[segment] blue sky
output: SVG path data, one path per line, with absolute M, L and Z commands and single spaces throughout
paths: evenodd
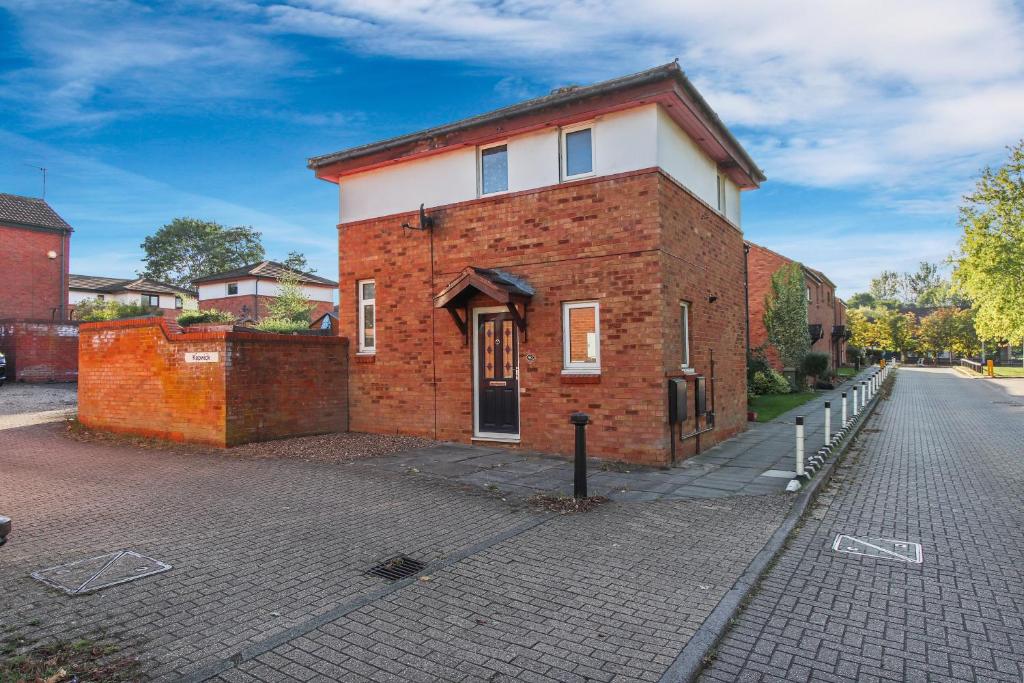
M 40 195 L 40 165 L 50 169 L 47 198 L 74 227 L 72 272 L 130 277 L 141 265 L 140 241 L 171 218 L 186 215 L 259 228 L 271 258 L 302 250 L 322 275 L 336 276 L 336 187 L 315 179 L 305 167 L 305 158 L 448 121 L 549 92 L 553 87 L 601 80 L 680 58 L 680 64 L 770 177 L 761 189 L 743 194 L 744 230 L 749 238 L 827 272 L 846 296 L 863 288 L 880 269 L 911 269 L 920 259 L 943 260 L 957 245 L 956 206 L 981 167 L 999 162 L 1024 132 L 1024 14 L 1019 4 L 992 0 L 831 3 L 590 0 L 543 2 L 536 0 L 393 0 L 385 3 L 338 0 L 182 0 L 177 2 L 0 0 L 0 191 Z

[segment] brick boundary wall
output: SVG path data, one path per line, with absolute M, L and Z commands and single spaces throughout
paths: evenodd
M 224 447 L 286 437 L 348 430 L 347 340 L 339 337 L 286 335 L 224 331 L 171 334 L 165 321 L 153 318 L 81 324 L 79 351 L 79 420 L 87 427 L 116 432 Z M 192 353 L 217 355 L 213 362 L 187 362 L 186 355 Z
M 74 321 L 64 321 L 13 319 L 0 320 L 0 350 L 7 358 L 7 379 L 11 381 L 34 382 L 75 382 L 78 377 L 78 345 L 79 323 Z

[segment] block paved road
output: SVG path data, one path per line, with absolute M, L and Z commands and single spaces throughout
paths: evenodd
M 777 495 L 638 503 L 613 502 L 583 515 L 561 515 L 537 511 L 498 496 L 403 472 L 384 471 L 368 462 L 342 464 L 167 451 L 68 440 L 57 424 L 0 430 L 0 512 L 14 518 L 14 533 L 0 552 L 0 637 L 16 631 L 31 639 L 109 639 L 140 659 L 146 679 L 173 681 L 200 679 L 287 681 L 657 681 L 788 512 L 792 499 Z M 29 578 L 35 570 L 128 548 L 173 565 L 171 571 L 72 598 Z M 429 562 L 431 580 L 392 584 L 364 573 L 370 566 L 401 552 Z
M 1022 681 L 1024 672 L 1024 397 L 995 383 L 966 379 L 951 370 L 904 368 L 898 372 L 893 393 L 880 407 L 822 495 L 717 649 L 717 657 L 703 675 L 702 681 Z M 837 534 L 906 540 L 923 544 L 922 565 L 837 553 L 830 549 Z

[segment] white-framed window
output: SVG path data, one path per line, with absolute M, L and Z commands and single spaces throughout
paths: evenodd
M 561 139 L 562 179 L 569 179 L 588 176 L 594 174 L 594 131 L 592 123 L 586 125 L 563 129 Z
M 682 301 L 680 304 L 680 330 L 681 352 L 681 368 L 686 369 L 690 368 L 690 327 L 689 320 L 690 302 Z
M 238 283 L 228 283 L 226 287 L 227 287 L 227 295 L 237 295 L 239 290 Z
M 596 374 L 600 372 L 600 356 L 599 303 L 595 301 L 563 302 L 563 325 L 564 371 L 570 373 Z
M 808 303 L 812 302 L 812 294 L 810 286 L 807 286 L 806 290 L 807 298 Z
M 102 302 L 103 301 L 105 300 L 105 295 L 103 294 L 98 294 L 96 297 L 97 300 Z
M 508 151 L 506 143 L 502 143 L 480 148 L 479 155 L 480 183 L 480 196 L 508 191 Z
M 182 309 L 183 307 L 183 298 L 180 296 L 175 296 L 175 308 L 178 309 Z
M 376 305 L 375 300 L 375 280 L 361 280 L 357 282 L 358 307 L 357 311 L 358 319 L 359 347 L 359 353 L 375 353 L 376 349 L 375 312 Z
M 717 174 L 717 210 L 724 215 L 726 212 L 726 188 L 727 186 L 725 178 L 721 174 Z

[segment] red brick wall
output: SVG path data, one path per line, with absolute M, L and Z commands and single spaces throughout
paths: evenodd
M 206 332 L 171 335 L 160 319 L 82 323 L 80 344 L 79 419 L 89 427 L 124 433 L 221 446 L 306 434 L 347 430 L 347 341 L 342 338 L 220 332 Z M 186 363 L 186 352 L 212 352 L 218 354 L 217 362 Z
M 78 324 L 73 322 L 55 322 L 47 320 L 0 320 L 0 352 L 5 354 L 7 362 L 7 378 L 12 381 L 35 382 L 75 382 L 78 374 Z
M 579 409 L 591 414 L 588 446 L 592 455 L 650 463 L 667 462 L 666 373 L 679 371 L 679 361 L 670 362 L 664 334 L 678 337 L 678 299 L 673 310 L 665 296 L 707 301 L 707 272 L 721 271 L 714 281 L 721 284 L 718 320 L 705 323 L 692 347 L 699 370 L 707 371 L 707 339 L 729 339 L 743 331 L 742 254 L 740 233 L 656 169 L 477 200 L 430 210 L 437 224 L 432 233 L 402 230 L 402 222 L 416 223 L 414 216 L 405 214 L 339 225 L 340 285 L 340 331 L 343 336 L 357 336 L 356 281 L 373 278 L 377 285 L 377 354 L 369 357 L 355 355 L 350 376 L 352 430 L 411 433 L 464 442 L 473 438 L 472 351 L 446 311 L 433 309 L 431 298 L 468 266 L 497 268 L 526 278 L 537 292 L 528 306 L 528 335 L 520 337 L 521 447 L 570 454 L 574 435 L 567 416 Z M 600 302 L 601 376 L 563 376 L 562 302 L 594 299 Z M 719 412 L 736 409 L 736 416 L 721 415 L 720 437 L 745 425 L 743 345 L 738 352 L 722 352 L 718 371 L 731 378 L 719 385 Z M 667 251 L 676 259 L 698 263 L 691 272 L 669 265 Z M 495 302 L 478 295 L 469 306 L 493 306 Z M 706 255 L 723 258 L 722 263 L 705 261 Z M 430 239 L 434 238 L 432 277 Z M 714 317 L 705 307 L 698 314 Z
M 781 368 L 781 362 L 775 349 L 767 344 L 767 333 L 763 320 L 766 298 L 771 289 L 771 276 L 785 265 L 794 261 L 751 242 L 748 260 L 750 326 L 750 343 L 752 350 L 766 344 L 766 356 L 775 367 Z M 834 288 L 826 282 L 819 282 L 805 273 L 805 288 L 809 287 L 811 291 L 811 299 L 808 304 L 808 325 L 821 324 L 823 337 L 812 345 L 811 350 L 833 355 L 832 328 L 836 323 L 836 303 Z
M 199 308 L 204 311 L 212 308 L 232 312 L 237 316 L 241 316 L 243 307 L 248 306 L 249 314 L 261 318 L 267 316 L 269 312 L 268 304 L 276 298 L 264 295 L 242 295 L 236 296 L 208 299 L 199 302 Z M 330 302 L 312 301 L 308 302 L 314 305 L 311 315 L 311 320 L 315 320 L 322 315 L 333 310 L 334 305 Z
M 67 303 L 67 268 L 70 239 L 61 233 L 0 225 L 0 244 L 2 248 L 0 259 L 0 319 L 16 318 L 27 319 L 54 320 L 54 310 Z M 51 259 L 46 255 L 51 250 L 58 254 L 57 259 Z M 66 242 L 63 249 L 65 257 L 61 262 L 62 242 Z M 61 287 L 62 271 L 65 276 Z

